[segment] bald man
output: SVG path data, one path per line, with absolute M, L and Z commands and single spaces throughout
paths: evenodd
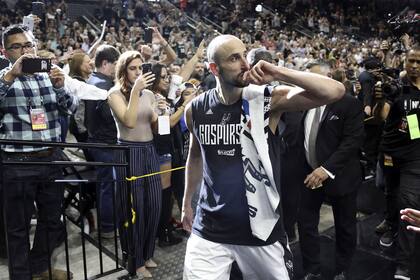
M 250 210 L 247 200 L 240 136 L 242 128 L 241 112 L 243 103 L 242 92 L 249 84 L 266 85 L 273 81 L 283 81 L 304 88 L 304 92 L 291 98 L 286 97 L 289 89 L 283 87 L 269 88 L 271 95 L 271 110 L 278 111 L 304 110 L 338 100 L 345 92 L 342 84 L 321 75 L 290 70 L 260 60 L 251 70 L 246 58 L 246 48 L 242 41 L 232 35 L 220 35 L 211 41 L 207 49 L 207 53 L 210 69 L 217 81 L 217 86 L 194 99 L 187 107 L 185 115 L 187 125 L 191 134 L 191 138 L 186 174 L 186 189 L 183 201 L 182 220 L 184 229 L 192 232 L 188 242 L 184 266 L 184 279 L 229 279 L 229 274 L 233 260 L 237 262 L 244 279 L 290 279 L 290 271 L 293 265 L 289 257 L 288 248 L 281 218 L 276 223 L 270 235 L 263 240 L 253 235 L 250 224 Z M 197 186 L 201 186 L 200 195 L 195 218 L 193 224 L 193 210 L 191 206 L 191 200 Z M 230 133 L 220 133 L 227 130 Z

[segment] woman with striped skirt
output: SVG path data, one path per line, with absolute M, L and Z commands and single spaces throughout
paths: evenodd
M 117 176 L 118 184 L 116 201 L 118 214 L 118 219 L 122 250 L 127 254 L 128 250 L 134 251 L 136 271 L 139 276 L 147 278 L 152 277 L 151 273 L 146 269 L 157 265 L 152 259 L 155 247 L 155 239 L 161 208 L 161 180 L 159 176 L 152 176 L 128 182 L 125 178 L 129 176 L 136 176 L 150 174 L 159 171 L 158 157 L 153 142 L 153 130 L 156 126 L 158 117 L 154 111 L 155 101 L 153 93 L 145 89 L 153 83 L 155 76 L 151 73 L 142 73 L 142 58 L 139 52 L 129 51 L 121 54 L 116 67 L 116 86 L 110 90 L 108 101 L 116 122 L 119 142 L 130 147 L 129 152 L 129 174 L 126 173 L 126 169 L 121 167 L 117 168 Z M 120 162 L 126 162 L 128 156 L 122 150 L 115 158 Z M 163 108 L 167 105 L 162 103 L 157 105 Z M 131 203 L 131 209 L 127 209 Z

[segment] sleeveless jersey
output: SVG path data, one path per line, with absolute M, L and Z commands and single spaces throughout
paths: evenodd
M 235 104 L 225 105 L 220 102 L 215 89 L 211 89 L 192 101 L 192 119 L 193 133 L 198 140 L 203 161 L 203 177 L 195 219 L 193 225 L 193 232 L 203 238 L 214 242 L 228 244 L 259 246 L 271 244 L 282 239 L 282 224 L 280 220 L 269 238 L 266 242 L 253 236 L 251 232 L 242 161 L 240 140 L 241 124 L 241 113 L 242 99 L 238 100 Z

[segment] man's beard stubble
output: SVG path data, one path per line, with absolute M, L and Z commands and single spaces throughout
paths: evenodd
M 236 76 L 236 79 L 232 80 L 227 80 L 223 78 L 223 82 L 231 86 L 242 88 L 247 86 L 250 84 L 249 81 L 243 79 L 245 72 L 241 72 L 240 74 Z M 223 77 L 224 77 L 224 72 L 221 68 L 219 71 L 220 76 Z

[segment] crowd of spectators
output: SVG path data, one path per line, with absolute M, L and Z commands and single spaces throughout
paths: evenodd
M 300 2 L 271 10 L 263 8 L 261 13 L 255 12 L 255 1 L 237 1 L 226 2 L 225 6 L 217 5 L 216 1 L 189 1 L 184 12 L 168 2 L 129 1 L 124 8 L 120 2 L 115 4 L 110 3 L 95 12 L 94 17 L 100 21 L 107 20 L 107 27 L 103 42 L 114 46 L 122 52 L 129 50 L 140 50 L 143 44 L 144 27 L 149 26 L 156 26 L 178 55 L 175 64 L 181 65 L 192 56 L 203 38 L 207 41 L 218 32 L 232 34 L 240 38 L 251 48 L 264 47 L 271 52 L 278 63 L 297 69 L 304 69 L 310 60 L 321 59 L 328 59 L 338 67 L 350 70 L 350 78 L 355 79 L 360 71 L 361 62 L 370 55 L 377 56 L 390 67 L 401 68 L 403 58 L 400 51 L 409 42 L 402 42 L 390 31 L 394 28 L 386 24 L 387 14 L 383 14 L 382 18 L 371 11 L 376 8 L 373 1 L 365 6 L 352 6 L 348 7 L 344 4 L 331 3 L 323 6 L 323 10 Z M 87 53 L 101 33 L 84 21 L 70 20 L 68 16 L 68 5 L 63 1 L 48 1 L 44 20 L 34 31 L 38 44 L 38 49 L 52 51 L 58 60 L 64 62 L 78 49 Z M 14 10 L 10 9 L 3 2 L 0 20 L 5 28 L 11 23 L 22 22 L 23 16 L 29 14 L 31 10 L 30 1 L 18 1 Z M 151 56 L 155 58 L 160 56 L 164 49 L 156 41 L 151 47 Z M 299 32 L 294 27 L 295 22 L 311 31 L 311 38 Z M 202 20 L 205 17 L 218 25 L 212 25 Z M 384 49 L 383 41 L 388 42 Z M 369 37 L 361 36 L 368 33 Z

